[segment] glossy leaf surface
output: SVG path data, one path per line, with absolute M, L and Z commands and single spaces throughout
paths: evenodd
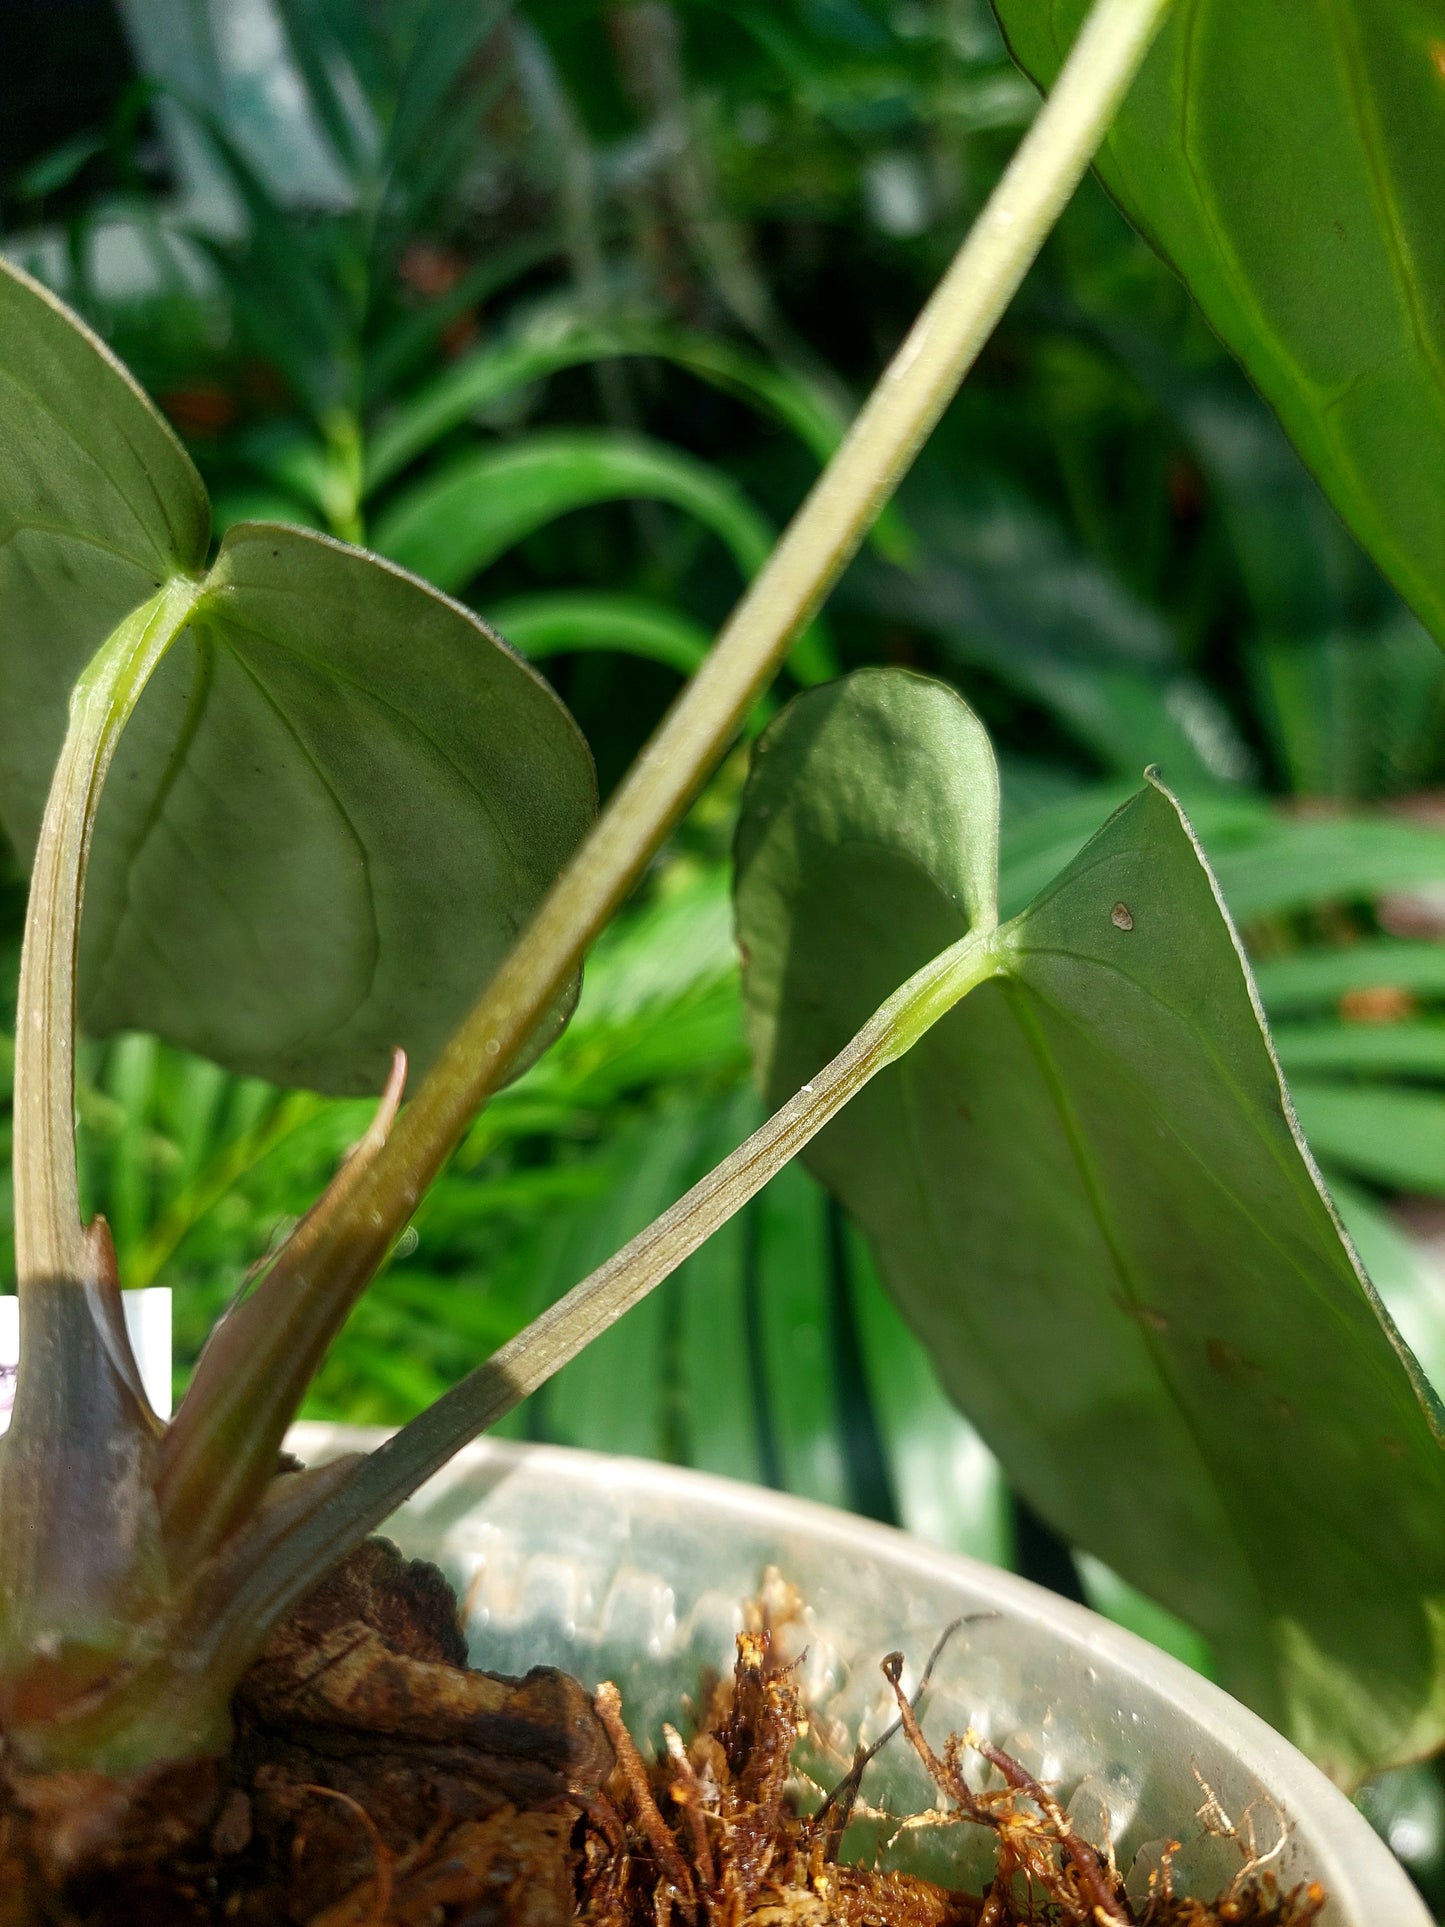
M 97 820 L 81 943 L 80 1012 L 92 1030 L 151 1029 L 240 1071 L 338 1092 L 379 1089 L 397 1044 L 423 1069 L 475 995 L 590 822 L 596 795 L 587 745 L 547 685 L 468 611 L 375 557 L 295 528 L 248 524 L 229 532 L 187 624 L 147 687 L 118 752 Z M 111 629 L 167 576 L 203 569 L 210 521 L 202 484 L 167 428 L 102 347 L 33 282 L 3 269 L 0 273 L 0 578 L 0 818 L 24 859 L 33 849 L 74 681 Z
M 1437 293 L 1445 273 L 1445 89 L 1440 12 L 1426 0 L 1323 0 L 1316 6 L 1254 6 L 1244 21 L 1230 0 L 1179 0 L 1115 123 L 1099 164 L 1104 179 L 1135 223 L 1180 273 L 1211 324 L 1249 372 L 1344 518 L 1441 642 L 1445 638 L 1445 328 Z M 1085 0 L 995 0 L 1017 61 L 1043 87 L 1051 83 L 1086 10 Z
M 1032 1503 L 1059 1531 L 1206 1634 L 1228 1684 L 1344 1779 L 1438 1743 L 1445 1725 L 1439 1631 L 1445 1606 L 1445 1465 L 1435 1408 L 1344 1244 L 1292 1122 L 1241 955 L 1201 853 L 1170 795 L 1153 786 L 1127 802 L 1009 930 L 1009 976 L 974 992 L 816 1139 L 808 1160 L 867 1231 L 885 1278 L 955 1397 Z M 746 797 L 739 847 L 738 913 L 754 1052 L 773 1100 L 803 1084 L 895 985 L 965 932 L 982 832 L 956 808 L 953 697 L 913 677 L 870 672 L 797 700 L 763 739 Z

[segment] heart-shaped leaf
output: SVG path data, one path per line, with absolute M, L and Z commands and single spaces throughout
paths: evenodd
M 1181 275 L 1212 326 L 1244 365 L 1347 522 L 1443 644 L 1445 633 L 1445 320 L 1438 295 L 1445 271 L 1445 40 L 1438 8 L 1423 0 L 1322 0 L 1316 5 L 1234 5 L 1231 0 L 1177 0 L 1100 154 L 1100 172 L 1128 215 Z M 1087 9 L 1087 0 L 994 0 L 1015 58 L 1042 87 L 1051 83 Z
M 1438 1745 L 1445 1734 L 1445 1465 L 1438 1410 L 1348 1249 L 1295 1126 L 1241 953 L 1204 858 L 1172 798 L 1155 783 L 1123 807 L 1000 938 L 1008 973 L 975 991 L 817 1137 L 805 1157 L 865 1227 L 886 1280 L 954 1395 L 1032 1503 L 1068 1537 L 1207 1634 L 1224 1680 L 1344 1780 Z M 903 672 L 871 671 L 798 699 L 763 738 L 746 794 L 738 848 L 738 918 L 754 1052 L 774 1101 L 808 1080 L 895 986 L 966 931 L 992 829 L 973 806 L 978 784 L 958 781 L 959 698 Z
M 551 689 L 468 611 L 379 559 L 294 528 L 244 524 L 229 532 L 184 628 L 145 692 L 118 751 L 96 827 L 81 952 L 81 1014 L 93 1029 L 150 1028 L 239 1070 L 336 1092 L 378 1089 L 397 1044 L 423 1069 L 494 967 L 590 822 L 596 798 L 588 748 Z M 106 351 L 33 282 L 0 270 L 0 525 L 13 534 L 0 548 L 0 817 L 24 857 L 33 847 L 74 680 L 110 631 L 166 577 L 203 569 L 209 516 L 202 484 L 165 424 Z
M 144 1026 L 245 1071 L 332 1091 L 378 1088 L 397 1042 L 425 1066 L 460 1018 L 585 829 L 595 797 L 587 748 L 550 689 L 461 608 L 373 558 L 298 529 L 247 525 L 229 533 L 187 632 L 155 677 L 120 747 L 97 828 L 82 953 L 82 1002 L 100 1031 Z

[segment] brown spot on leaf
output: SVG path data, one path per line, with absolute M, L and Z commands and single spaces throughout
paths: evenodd
M 1224 1340 L 1215 1338 L 1206 1342 L 1206 1356 L 1210 1367 L 1222 1377 L 1232 1377 L 1243 1373 L 1258 1374 L 1262 1368 L 1243 1353 L 1238 1347 Z
M 1170 1328 L 1170 1321 L 1166 1315 L 1153 1306 L 1132 1300 L 1117 1292 L 1114 1296 L 1114 1302 L 1120 1310 L 1151 1331 L 1165 1334 Z
M 1123 901 L 1118 901 L 1113 906 L 1110 913 L 1110 919 L 1115 928 L 1123 932 L 1133 931 L 1134 925 L 1134 917 L 1129 907 Z

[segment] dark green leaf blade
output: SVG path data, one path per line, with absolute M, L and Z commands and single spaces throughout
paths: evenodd
M 1211 324 L 1249 372 L 1344 518 L 1441 642 L 1445 642 L 1445 331 L 1437 292 L 1445 275 L 1445 111 L 1439 11 L 1426 0 L 1322 0 L 1320 5 L 1252 7 L 1245 22 L 1229 0 L 1179 0 L 1115 124 L 1099 168 L 1128 215 L 1180 273 Z M 1042 85 L 1050 84 L 1086 9 L 1086 0 L 995 0 L 1015 59 Z
M 32 848 L 50 776 L 62 739 L 70 690 L 81 669 L 124 616 L 152 595 L 166 576 L 203 568 L 210 525 L 205 488 L 173 432 L 106 347 L 42 287 L 9 263 L 0 262 L 0 686 L 0 821 L 23 853 Z
M 147 689 L 123 742 L 99 813 L 82 945 L 82 1012 L 97 1033 L 144 1026 L 239 1071 L 338 1093 L 380 1089 L 393 1046 L 406 1048 L 416 1071 L 427 1066 L 587 827 L 596 801 L 590 756 L 578 730 L 546 684 L 467 611 L 378 559 L 296 528 L 249 524 L 229 533 L 196 616 Z
M 1238 947 L 1198 848 L 1169 794 L 1153 786 L 1125 805 L 1015 925 L 1011 979 L 976 991 L 816 1138 L 808 1160 L 867 1230 L 885 1278 L 954 1395 L 1027 1497 L 1059 1530 L 1206 1634 L 1227 1682 L 1344 1780 L 1437 1744 L 1445 1730 L 1440 1630 L 1445 1609 L 1445 1465 L 1436 1407 L 1351 1258 L 1293 1126 Z M 959 856 L 980 840 L 958 785 L 939 690 L 887 674 L 798 699 L 768 734 L 747 794 L 739 844 L 738 914 L 754 1048 L 773 1098 L 802 1084 L 898 982 L 969 927 L 958 889 Z M 876 693 L 889 721 L 871 756 L 855 715 Z

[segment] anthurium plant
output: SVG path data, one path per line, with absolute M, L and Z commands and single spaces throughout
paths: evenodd
M 998 916 L 998 777 L 984 729 L 954 693 L 901 672 L 867 671 L 801 696 L 760 742 L 738 832 L 737 914 L 754 1048 L 775 1115 L 663 1217 L 385 1445 L 312 1470 L 281 1466 L 283 1439 L 325 1350 L 479 1107 L 566 1022 L 584 955 L 740 728 L 948 402 L 1109 128 L 1105 176 L 1247 364 L 1354 527 L 1429 622 L 1445 607 L 1436 510 L 1445 400 L 1429 289 L 1445 274 L 1421 169 L 1441 167 L 1441 49 L 1406 0 L 1328 0 L 1328 34 L 1275 8 L 1247 30 L 1211 1 L 1100 0 L 1001 0 L 1014 48 L 1051 93 L 951 270 L 695 678 L 599 818 L 588 748 L 550 688 L 471 612 L 376 556 L 291 526 L 233 525 L 213 555 L 205 489 L 168 427 L 104 346 L 36 283 L 5 267 L 0 287 L 0 817 L 33 869 L 15 1036 L 15 1211 L 22 1347 L 13 1423 L 0 1448 L 0 1733 L 13 1771 L 125 1776 L 226 1751 L 233 1695 L 274 1625 L 438 1467 L 616 1320 L 801 1150 L 868 1231 L 888 1284 L 1017 1485 L 1061 1530 L 1208 1633 L 1226 1682 L 1347 1781 L 1445 1741 L 1445 1471 L 1439 1408 L 1357 1264 L 1295 1123 L 1242 952 L 1189 822 L 1156 774 L 1019 917 Z M 311 1210 L 244 1282 L 167 1424 L 150 1409 L 128 1345 L 106 1224 L 81 1221 L 73 1129 L 76 1025 L 152 1029 L 236 1069 L 328 1092 L 382 1091 L 375 1122 Z

